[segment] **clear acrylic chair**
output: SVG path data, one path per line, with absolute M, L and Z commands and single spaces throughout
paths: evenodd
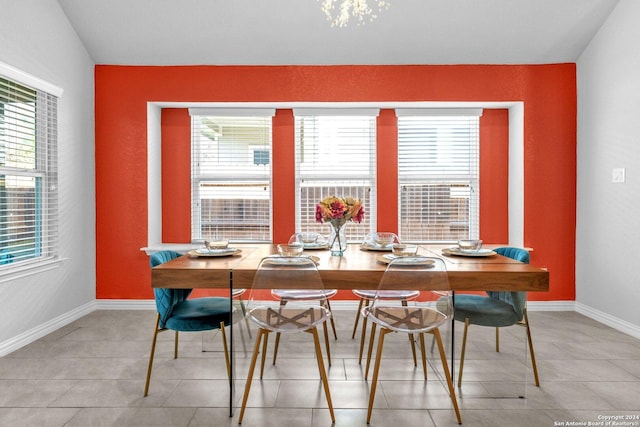
M 332 314 L 329 299 L 337 295 L 337 290 L 319 290 L 297 289 L 273 289 L 272 296 L 280 301 L 281 306 L 285 306 L 289 301 L 319 301 L 319 305 L 326 308 Z M 328 332 L 327 324 L 323 322 L 323 331 L 328 365 L 331 366 L 331 361 L 330 342 Z M 281 336 L 281 332 L 277 332 L 275 341 L 273 359 L 273 364 L 276 364 L 277 355 Z M 329 319 L 333 329 L 334 339 L 337 339 L 337 335 L 333 315 Z
M 289 300 L 317 300 L 321 306 L 326 307 L 331 313 L 330 299 L 334 297 L 337 293 L 336 289 L 318 291 L 306 289 L 274 289 L 272 293 L 274 297 L 280 300 L 283 307 Z M 291 236 L 288 243 L 301 243 L 303 246 L 326 242 L 320 234 L 311 232 L 307 233 L 296 233 Z M 330 343 L 326 323 L 323 328 L 326 351 L 327 351 L 328 364 L 331 365 Z M 273 364 L 276 364 L 277 355 L 281 334 L 277 333 L 274 347 Z M 337 341 L 337 333 L 333 316 L 331 316 L 329 320 L 331 324 L 333 335 Z
M 389 251 L 392 244 L 401 242 L 395 233 L 387 232 L 372 232 L 367 235 L 363 241 L 361 247 L 367 250 L 372 250 Z M 372 300 L 376 297 L 377 290 L 361 290 L 357 289 L 352 291 L 359 299 L 359 303 L 354 322 L 352 334 L 354 340 L 363 307 L 369 306 Z M 380 292 L 377 297 L 389 300 L 395 300 L 400 301 L 404 305 L 419 295 L 419 292 L 414 290 L 395 290 Z M 361 363 L 366 339 L 367 319 L 363 316 L 360 346 L 359 353 L 359 363 Z M 412 336 L 409 336 L 409 340 L 415 365 L 417 361 L 415 347 L 415 342 Z
M 313 337 L 316 359 L 325 395 L 332 421 L 335 421 L 333 408 L 317 327 L 325 323 L 331 316 L 331 312 L 324 306 L 318 305 L 316 301 L 299 299 L 289 300 L 286 305 L 282 305 L 279 299 L 273 299 L 271 289 L 302 289 L 315 292 L 323 292 L 323 284 L 320 274 L 314 261 L 307 257 L 284 257 L 271 256 L 261 260 L 255 274 L 247 305 L 249 317 L 259 328 L 249 369 L 238 423 L 242 422 L 251 387 L 258 354 L 262 351 L 260 374 L 260 380 L 263 378 L 268 337 L 271 332 L 286 334 L 305 332 L 310 333 Z
M 409 305 L 402 305 L 381 297 L 374 298 L 372 304 L 362 310 L 365 317 L 371 321 L 372 335 L 378 327 L 380 328 L 366 423 L 370 423 L 376 390 L 385 337 L 390 332 L 412 334 L 419 336 L 422 357 L 422 364 L 425 381 L 427 377 L 426 354 L 424 334 L 428 333 L 433 335 L 437 345 L 452 404 L 459 424 L 461 419 L 456 396 L 439 328 L 451 321 L 453 314 L 452 294 L 450 288 L 445 264 L 442 259 L 417 256 L 397 258 L 391 261 L 383 274 L 378 287 L 378 294 L 409 288 L 420 289 L 419 295 Z M 372 356 L 373 338 L 369 343 L 368 365 Z

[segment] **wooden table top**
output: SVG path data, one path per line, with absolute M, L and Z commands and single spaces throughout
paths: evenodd
M 229 288 L 231 280 L 234 288 L 250 288 L 256 268 L 262 258 L 269 255 L 277 254 L 276 244 L 233 244 L 242 251 L 237 255 L 222 257 L 194 257 L 186 255 L 156 267 L 152 269 L 152 287 L 185 288 Z M 444 256 L 441 250 L 450 246 L 436 245 L 421 245 L 417 254 L 445 259 L 451 289 L 458 291 L 506 290 L 513 291 L 549 291 L 549 272 L 542 268 L 520 263 L 510 258 L 497 255 L 485 257 Z M 381 276 L 385 269 L 385 264 L 377 259 L 386 252 L 362 250 L 359 244 L 350 244 L 343 257 L 333 257 L 328 250 L 305 250 L 304 254 L 319 257 L 318 268 L 322 276 L 325 288 L 350 290 L 355 289 L 376 289 Z

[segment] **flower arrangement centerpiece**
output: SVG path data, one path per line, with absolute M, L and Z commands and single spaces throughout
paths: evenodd
M 328 241 L 332 255 L 338 256 L 342 256 L 347 247 L 347 242 L 345 228 L 346 223 L 350 221 L 360 223 L 364 218 L 365 213 L 360 199 L 356 199 L 352 197 L 346 197 L 342 198 L 334 196 L 329 196 L 320 201 L 316 208 L 316 221 L 322 223 L 327 222 L 331 224 L 331 233 Z

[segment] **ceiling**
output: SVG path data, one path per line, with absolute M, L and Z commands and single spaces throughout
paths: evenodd
M 387 0 L 390 9 L 378 13 L 378 19 L 361 26 L 331 27 L 318 0 L 57 0 L 96 64 L 156 65 L 279 65 L 384 64 L 525 64 L 575 62 L 616 5 L 619 0 Z

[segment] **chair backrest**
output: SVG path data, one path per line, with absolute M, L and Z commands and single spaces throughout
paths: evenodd
M 283 333 L 296 332 L 312 327 L 326 319 L 329 315 L 327 310 L 319 305 L 317 300 L 296 299 L 292 300 L 287 300 L 286 304 L 282 304 L 280 299 L 274 296 L 272 292 L 275 289 L 290 289 L 324 292 L 323 282 L 315 262 L 308 257 L 288 257 L 270 256 L 262 259 L 257 268 L 247 302 L 250 317 L 262 327 Z
M 437 327 L 453 315 L 452 295 L 445 263 L 442 259 L 432 257 L 416 256 L 414 257 L 400 257 L 393 260 L 389 263 L 379 283 L 376 297 L 371 305 L 371 311 L 376 312 L 384 311 L 383 315 L 377 314 L 376 317 L 390 319 L 386 322 L 391 329 L 404 332 L 419 331 L 426 331 Z M 405 290 L 407 289 L 415 289 L 419 291 L 419 295 L 408 303 L 407 307 L 401 305 L 401 301 L 391 301 L 383 295 L 387 292 Z
M 487 291 L 487 293 L 490 297 L 507 303 L 511 305 L 518 316 L 519 321 L 523 318 L 525 306 L 526 306 L 527 292 L 522 291 L 520 292 L 507 292 Z M 529 264 L 530 260 L 529 252 L 525 249 L 512 247 L 502 247 L 494 249 L 494 251 L 499 254 L 513 259 L 526 264 Z
M 170 250 L 164 250 L 153 253 L 150 257 L 150 264 L 152 268 L 174 259 L 179 257 L 180 255 L 178 252 Z
M 499 254 L 513 259 L 526 264 L 529 264 L 530 260 L 529 252 L 525 249 L 513 247 L 501 247 L 493 250 Z
M 181 289 L 159 288 L 154 288 L 154 294 L 157 311 L 160 316 L 159 328 L 164 328 L 167 320 L 171 315 L 172 311 L 176 304 L 187 299 L 191 293 L 193 289 Z M 152 268 L 179 257 L 181 255 L 175 251 L 167 250 L 154 253 L 150 256 L 150 264 Z

